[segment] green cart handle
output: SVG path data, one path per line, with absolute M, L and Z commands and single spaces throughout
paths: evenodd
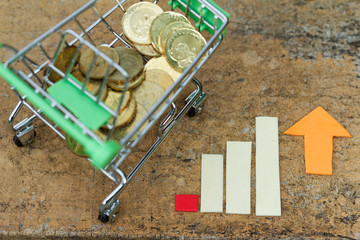
M 22 80 L 9 69 L 5 67 L 1 62 L 0 64 L 0 74 L 8 83 L 12 87 L 18 92 L 25 96 L 31 103 L 39 109 L 52 121 L 65 131 L 65 132 L 82 146 L 84 147 L 85 152 L 90 158 L 95 168 L 100 169 L 106 167 L 121 149 L 121 145 L 118 141 L 110 140 L 106 141 L 102 144 L 99 143 L 94 139 L 87 135 L 83 134 L 81 128 L 69 119 L 65 118 L 63 113 L 51 106 L 50 101 L 46 101 L 40 93 L 35 93 L 34 89 L 30 87 L 27 83 Z M 0 48 L 3 46 L 0 42 Z
M 223 14 L 226 19 L 222 19 L 218 18 L 219 19 L 215 20 L 215 16 L 213 12 L 209 11 L 206 7 L 202 9 L 202 5 L 204 5 L 198 0 L 169 0 L 169 5 L 173 7 L 174 9 L 177 8 L 181 9 L 183 12 L 187 12 L 187 4 L 189 4 L 189 10 L 191 9 L 193 11 L 200 16 L 207 22 L 212 26 L 214 26 L 216 20 L 216 29 L 219 29 L 223 24 L 227 24 L 228 23 L 224 21 L 228 21 L 229 15 L 228 13 L 221 8 L 215 3 L 211 0 L 207 0 L 210 4 L 222 14 Z M 197 22 L 196 27 L 201 31 L 205 30 L 209 32 L 209 33 L 213 35 L 215 33 L 213 29 L 202 22 L 200 26 L 200 19 L 194 14 L 190 11 L 189 12 L 188 10 L 188 14 L 191 18 Z M 225 38 L 226 32 L 226 28 L 222 31 L 221 35 Z

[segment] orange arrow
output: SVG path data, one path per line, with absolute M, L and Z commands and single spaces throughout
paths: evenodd
M 304 136 L 305 154 L 305 163 L 306 173 L 309 174 L 332 175 L 332 164 L 333 142 L 333 137 L 352 137 L 333 117 L 320 106 L 319 106 L 287 130 L 284 134 L 300 136 Z

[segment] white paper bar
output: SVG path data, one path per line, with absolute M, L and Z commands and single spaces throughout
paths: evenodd
M 251 192 L 250 184 L 251 178 L 251 142 L 243 142 L 227 141 L 226 158 L 226 213 L 237 214 L 251 214 L 251 202 L 250 198 Z
M 223 212 L 223 155 L 211 154 L 202 154 L 201 167 L 201 203 L 200 212 Z
M 278 119 L 275 117 L 256 117 L 256 190 L 256 216 L 281 216 L 280 180 L 279 173 L 279 154 L 278 131 Z

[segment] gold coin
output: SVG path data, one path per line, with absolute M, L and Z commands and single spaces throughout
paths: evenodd
M 172 78 L 169 74 L 162 70 L 156 69 L 152 69 L 154 70 L 149 70 L 145 71 L 145 81 L 148 81 L 156 83 L 166 90 L 166 89 L 170 88 L 170 87 L 174 82 Z
M 168 39 L 166 43 L 165 52 L 166 58 L 170 65 L 174 67 L 177 70 L 181 72 L 185 69 L 190 65 L 197 55 L 206 44 L 206 40 L 202 37 L 200 33 L 195 30 L 191 29 L 179 29 L 172 34 Z
M 114 129 L 113 136 L 115 139 L 119 140 L 126 136 L 131 130 L 135 128 L 140 121 L 144 118 L 147 112 L 146 110 L 141 104 L 137 103 L 137 111 L 135 117 L 131 123 L 125 127 L 119 128 Z M 139 129 L 140 133 L 141 132 L 144 130 L 148 123 L 148 121 L 146 121 Z M 137 139 L 137 134 L 134 134 L 129 140 L 129 141 L 133 141 Z
M 65 138 L 65 140 L 67 144 L 67 145 L 72 152 L 79 156 L 83 157 L 87 157 L 87 153 L 86 155 L 84 148 L 76 141 L 68 135 L 66 133 Z
M 170 24 L 165 27 L 164 27 L 159 36 L 158 44 L 160 49 L 160 52 L 164 54 L 166 42 L 169 36 L 174 32 L 179 29 L 183 28 L 187 28 L 194 29 L 192 25 L 188 23 L 184 22 L 177 21 L 177 22 L 170 23 Z
M 182 22 L 190 23 L 187 18 L 183 15 L 172 11 L 167 11 L 169 12 L 164 12 L 156 16 L 152 22 L 150 28 L 150 38 L 152 42 L 151 42 L 154 47 L 156 51 L 160 52 L 160 48 L 158 44 L 159 36 L 164 27 L 173 22 L 179 21 Z
M 145 73 L 145 82 L 153 82 L 157 84 L 163 88 L 165 90 L 167 90 L 174 82 L 172 78 L 169 74 L 162 70 L 156 69 L 152 69 L 154 70 L 147 70 Z M 167 103 L 163 102 L 154 113 L 157 114 L 160 109 Z M 174 94 L 172 93 L 168 96 L 170 97 Z
M 119 113 L 123 111 L 124 111 L 124 109 L 128 107 L 130 103 L 130 99 L 132 98 L 132 95 L 130 91 L 126 91 L 125 93 L 121 92 L 118 92 L 110 90 L 109 89 L 107 98 L 106 98 L 104 103 L 109 106 L 112 110 L 116 112 L 122 95 L 124 94 L 124 99 L 123 97 L 122 105 L 120 108 Z
M 146 45 L 142 45 L 134 44 L 134 48 L 135 47 L 137 51 L 146 56 L 155 57 L 162 55 L 154 49 L 153 45 L 150 44 Z
M 124 34 L 120 37 L 124 38 L 122 39 L 125 40 L 126 44 L 127 43 L 132 47 L 134 47 L 133 43 L 127 38 L 125 34 Z
M 127 38 L 125 34 L 124 33 L 123 38 L 129 45 L 137 50 L 137 52 L 141 53 L 143 55 L 153 57 L 160 56 L 161 54 L 155 50 L 153 46 L 150 44 L 145 45 L 137 44 L 136 44 L 132 42 Z
M 56 59 L 54 63 L 54 66 L 64 73 L 66 72 L 70 65 L 71 61 L 74 56 L 76 52 L 77 47 L 75 46 L 67 46 L 60 52 Z M 58 73 L 53 70 L 52 70 L 49 75 L 48 77 L 50 81 L 51 81 L 54 83 L 58 81 L 63 78 L 58 74 Z M 74 65 L 75 66 L 78 61 L 80 57 L 80 52 L 79 55 Z M 44 73 L 46 73 L 46 68 L 45 71 Z
M 100 97 L 100 100 L 104 101 L 106 99 L 108 92 L 108 87 L 105 85 L 101 93 L 99 99 Z M 96 98 L 98 93 L 95 95 Z
M 122 105 L 121 109 L 115 123 L 115 128 L 124 126 L 130 122 L 134 117 L 136 112 L 136 103 L 135 98 L 131 97 L 131 94 L 130 96 L 130 100 L 129 104 L 125 107 L 124 108 L 122 107 L 126 105 Z M 109 98 L 108 96 L 105 100 L 105 104 L 109 106 L 113 111 L 117 111 L 118 106 L 120 102 L 120 98 L 122 93 L 112 91 L 112 94 L 119 96 L 114 98 L 113 97 Z M 110 125 L 111 124 L 113 123 L 113 119 L 112 117 L 109 121 Z
M 97 96 L 101 87 L 102 82 L 101 81 L 89 79 L 86 85 L 86 89 L 95 96 Z M 79 69 L 75 68 L 71 73 L 74 77 L 82 83 L 84 83 L 85 79 L 85 78 Z M 105 86 L 101 93 L 100 98 L 100 100 L 104 100 L 106 98 L 107 94 L 107 86 Z
M 154 70 L 147 70 L 145 73 L 145 82 L 153 82 L 157 84 L 163 88 L 165 90 L 167 90 L 174 82 L 174 81 L 170 75 L 166 72 L 162 70 L 156 69 L 152 69 Z M 155 114 L 157 114 L 163 107 L 166 103 L 167 102 L 164 102 L 160 104 L 160 105 L 154 113 Z M 168 96 L 170 97 L 174 94 L 172 93 Z M 160 95 L 159 99 L 161 97 Z
M 84 150 L 83 146 L 82 146 L 76 141 L 71 137 L 69 135 L 65 134 L 65 140 L 67 144 L 67 145 L 72 152 L 81 157 L 88 157 Z M 104 141 L 106 141 L 107 137 L 107 135 L 106 135 L 99 130 L 98 130 L 94 132 L 98 137 Z
M 153 57 L 160 56 L 161 54 L 155 50 L 151 44 L 145 45 L 141 45 L 132 43 L 126 36 L 127 35 L 123 35 L 124 40 L 131 46 L 137 50 L 137 51 L 143 55 Z
M 138 75 L 143 68 L 143 60 L 140 54 L 135 50 L 130 48 L 124 47 L 116 47 L 118 48 L 114 48 L 114 49 L 117 53 L 119 57 L 119 61 L 120 61 L 119 65 L 128 73 L 129 77 L 129 81 L 133 80 L 134 77 Z M 122 82 L 124 83 L 126 79 L 125 78 L 119 71 L 115 70 L 109 77 L 109 80 L 113 82 Z
M 122 20 L 122 28 L 126 36 L 129 40 L 135 44 L 139 44 L 148 45 L 152 43 L 149 37 L 150 27 L 151 23 L 155 17 L 164 11 L 157 5 L 149 2 L 139 2 L 141 3 L 134 4 L 130 7 L 127 10 L 124 14 Z
M 144 68 L 144 71 L 149 71 L 155 69 L 157 69 L 162 70 L 166 72 L 172 77 L 173 81 L 175 81 L 180 77 L 181 73 L 177 71 L 172 67 L 171 67 L 167 61 L 165 56 L 163 56 L 156 58 L 152 58 L 152 59 L 148 61 Z
M 95 61 L 94 67 L 92 69 L 90 74 L 90 78 L 95 79 L 102 79 L 105 77 L 109 67 L 109 63 L 104 59 L 102 57 L 98 56 Z M 85 75 L 87 74 L 90 69 L 92 61 L 93 61 L 95 55 L 93 51 L 90 49 L 88 49 L 81 55 L 79 63 L 80 71 Z M 96 47 L 116 63 L 119 63 L 119 57 L 115 50 L 111 48 L 104 46 L 102 46 Z M 114 66 L 110 71 L 110 75 L 115 69 Z
M 134 96 L 137 102 L 143 106 L 148 112 L 154 104 L 158 101 L 165 92 L 164 88 L 163 88 L 158 84 L 154 82 L 148 81 L 144 81 L 141 85 L 133 91 Z
M 132 82 L 129 82 L 128 86 L 128 90 L 134 89 L 135 88 L 141 84 L 144 78 L 144 71 L 141 71 L 135 78 Z M 112 89 L 118 91 L 123 91 L 125 87 L 125 83 L 117 82 L 113 82 L 109 80 L 107 83 L 108 86 Z

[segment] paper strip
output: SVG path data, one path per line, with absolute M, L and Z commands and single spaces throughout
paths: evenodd
M 275 117 L 256 117 L 256 216 L 281 216 L 280 180 L 279 173 L 279 154 L 278 131 L 278 119 Z
M 251 214 L 251 202 L 250 198 L 251 192 L 250 184 L 251 178 L 251 142 L 237 142 L 227 141 L 226 164 L 226 213 L 239 214 Z
M 223 212 L 223 155 L 209 154 L 202 154 L 201 169 L 201 203 L 200 212 Z

